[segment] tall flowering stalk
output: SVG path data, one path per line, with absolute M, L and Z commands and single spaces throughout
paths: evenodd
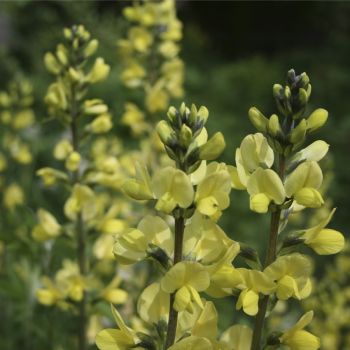
M 61 186 L 69 192 L 64 205 L 64 213 L 69 221 L 61 225 L 53 214 L 43 209 L 38 210 L 39 222 L 32 231 L 33 238 L 43 243 L 50 252 L 54 247 L 54 242 L 60 237 L 71 240 L 75 243 L 75 253 L 69 254 L 76 259 L 62 261 L 62 267 L 55 275 L 54 279 L 43 277 L 41 288 L 37 290 L 37 297 L 40 303 L 49 306 L 55 305 L 63 309 L 78 313 L 78 350 L 87 350 L 87 324 L 98 312 L 92 308 L 98 301 L 103 300 L 118 304 L 126 302 L 127 293 L 119 288 L 120 280 L 116 275 L 115 267 L 104 266 L 102 276 L 100 260 L 110 260 L 110 255 L 105 252 L 105 238 L 111 238 L 110 234 L 118 232 L 124 225 L 124 221 L 115 219 L 120 210 L 108 198 L 99 185 L 104 184 L 108 176 L 105 171 L 108 164 L 101 168 L 96 166 L 96 159 L 91 156 L 91 141 L 97 135 L 104 134 L 112 128 L 112 121 L 106 104 L 101 99 L 87 99 L 86 96 L 90 86 L 106 79 L 110 69 L 102 58 L 96 58 L 91 65 L 90 60 L 98 47 L 98 40 L 90 38 L 90 34 L 82 25 L 64 29 L 65 43 L 58 45 L 55 53 L 46 53 L 45 58 L 46 67 L 55 77 L 55 81 L 49 86 L 45 101 L 48 106 L 50 116 L 62 123 L 65 129 L 63 136 L 56 145 L 53 152 L 56 159 L 64 163 L 64 170 L 46 167 L 38 170 L 37 174 L 41 177 L 46 186 Z M 94 233 L 102 233 L 102 241 L 98 238 L 95 243 Z M 102 287 L 107 276 L 111 281 L 106 287 Z M 113 159 L 109 159 L 109 163 L 115 164 Z M 106 211 L 106 204 L 111 207 Z
M 278 112 L 267 119 L 256 107 L 250 109 L 249 116 L 258 133 L 245 138 L 236 153 L 236 167 L 233 173 L 233 180 L 235 189 L 246 189 L 250 196 L 250 209 L 259 213 L 270 212 L 271 221 L 264 266 L 264 272 L 276 285 L 273 292 L 261 297 L 253 314 L 255 319 L 251 350 L 261 349 L 264 323 L 269 303 L 273 296 L 280 300 L 286 300 L 292 297 L 299 300 L 307 297 L 311 292 L 311 283 L 309 277 L 311 270 L 310 264 L 304 255 L 295 253 L 300 246 L 305 245 L 322 255 L 337 253 L 344 247 L 344 238 L 340 232 L 326 228 L 335 210 L 334 210 L 314 227 L 285 235 L 281 232 L 286 229 L 289 215 L 306 208 L 319 208 L 325 203 L 319 190 L 324 176 L 318 163 L 326 154 L 329 146 L 323 140 L 317 140 L 305 148 L 301 149 L 308 135 L 323 127 L 328 117 L 328 112 L 323 109 L 317 109 L 304 118 L 306 108 L 311 94 L 311 86 L 307 74 L 296 75 L 291 69 L 288 73 L 286 87 L 275 83 L 273 90 Z M 305 342 L 305 349 L 319 349 L 319 339 L 302 330 L 293 333 L 276 333 L 265 339 L 265 344 L 276 347 L 280 344 L 284 344 L 295 350 L 299 342 Z M 309 323 L 312 317 L 310 313 L 305 316 Z

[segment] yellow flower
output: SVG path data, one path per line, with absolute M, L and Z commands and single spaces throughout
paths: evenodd
M 261 213 L 267 213 L 269 205 L 272 202 L 279 205 L 284 203 L 285 197 L 285 191 L 282 182 L 280 178 L 274 171 L 270 169 L 266 169 L 258 168 L 249 178 L 247 185 L 247 190 L 250 195 L 250 209 L 256 212 Z
M 107 113 L 104 113 L 95 118 L 87 127 L 87 130 L 91 131 L 91 132 L 96 134 L 105 133 L 109 131 L 112 128 L 113 124 L 111 119 L 111 115 Z
M 128 63 L 126 67 L 121 74 L 121 79 L 124 84 L 128 87 L 131 88 L 135 88 L 141 85 L 143 81 L 143 79 L 146 75 L 146 71 L 145 70 L 141 65 L 134 61 L 128 61 Z
M 164 87 L 165 81 L 161 80 L 158 80 L 154 85 L 150 86 L 147 87 L 146 91 L 146 95 L 145 104 L 147 109 L 150 113 L 154 113 L 164 111 L 166 110 L 169 104 L 169 95 L 165 89 Z
M 321 255 L 325 255 L 336 254 L 344 248 L 345 243 L 344 236 L 338 231 L 331 229 L 325 228 L 328 224 L 332 218 L 336 209 L 334 208 L 328 216 L 319 222 L 319 224 L 307 230 L 299 237 L 304 239 L 304 243 L 314 250 L 317 254 Z
M 73 151 L 73 147 L 69 140 L 65 139 L 64 139 L 57 143 L 57 144 L 54 149 L 54 157 L 59 160 L 65 160 Z
M 136 178 L 132 179 L 126 180 L 122 186 L 124 193 L 131 198 L 137 200 L 146 200 L 154 198 L 153 193 L 151 189 L 151 180 L 148 172 L 146 167 L 137 162 L 135 165 L 136 173 Z
M 317 208 L 321 206 L 324 202 L 322 197 L 318 190 L 322 183 L 323 177 L 321 169 L 318 164 L 314 161 L 305 161 L 296 168 L 287 178 L 285 182 L 285 189 L 287 197 L 292 198 L 299 204 L 306 207 Z
M 237 169 L 238 184 L 233 188 L 240 189 L 247 186 L 248 180 L 251 175 L 254 171 L 260 167 L 265 168 L 270 168 L 274 161 L 274 154 L 272 149 L 269 145 L 266 138 L 261 133 L 257 133 L 246 136 L 243 140 L 240 146 L 236 151 L 236 157 L 235 157 Z M 235 185 L 235 182 L 232 183 Z
M 150 324 L 157 324 L 161 320 L 167 321 L 168 317 L 169 309 L 169 294 L 165 292 L 161 289 L 160 283 L 153 283 L 145 288 L 141 294 L 138 300 L 137 307 L 138 313 L 142 319 L 144 321 Z
M 97 210 L 94 192 L 87 186 L 78 184 L 76 184 L 73 188 L 71 196 L 69 197 L 64 206 L 64 213 L 69 219 L 73 221 L 77 219 L 77 215 L 80 213 L 84 221 L 88 221 L 92 219 L 96 214 L 96 210 Z
M 288 346 L 292 350 L 316 350 L 320 348 L 320 342 L 319 338 L 315 336 L 311 333 L 303 329 L 310 323 L 313 317 L 313 312 L 309 311 L 301 317 L 297 323 L 283 334 L 280 338 L 281 343 Z
M 91 83 L 96 83 L 105 80 L 108 75 L 110 70 L 110 66 L 105 63 L 103 58 L 97 58 L 90 72 L 87 77 L 88 81 Z
M 272 280 L 276 282 L 276 297 L 281 300 L 286 300 L 292 297 L 300 300 L 306 298 L 311 292 L 311 282 L 309 277 L 311 273 L 311 263 L 306 257 L 300 254 L 293 254 L 280 257 L 266 268 L 265 267 L 264 273 Z
M 242 291 L 239 296 L 236 306 L 237 310 L 242 308 L 245 313 L 251 316 L 255 316 L 258 312 L 259 293 L 266 295 L 272 294 L 275 289 L 275 283 L 263 272 L 256 270 L 251 270 L 243 268 L 236 269 L 240 272 L 243 278 L 243 282 L 242 286 L 238 286 Z
M 36 298 L 38 299 L 39 303 L 47 306 L 51 306 L 55 304 L 59 301 L 65 298 L 61 290 L 55 286 L 55 284 L 48 278 L 43 276 L 42 281 L 43 287 L 36 290 Z
M 144 114 L 135 104 L 131 103 L 126 103 L 124 107 L 125 111 L 122 116 L 121 121 L 121 123 L 130 127 L 133 134 L 133 135 L 137 136 L 143 133 L 148 129 L 148 125 L 145 121 L 144 118 L 145 118 Z
M 23 191 L 19 185 L 15 183 L 11 183 L 4 191 L 3 196 L 3 205 L 9 209 L 12 209 L 19 205 L 23 204 L 25 199 Z
M 220 343 L 226 345 L 228 349 L 241 350 L 250 350 L 251 348 L 252 336 L 253 332 L 248 326 L 242 325 L 234 325 L 228 329 L 223 332 L 220 339 Z
M 309 132 L 312 132 L 322 127 L 326 122 L 328 118 L 328 111 L 324 109 L 320 108 L 312 112 L 310 116 L 308 117 L 307 122 L 307 127 Z
M 39 224 L 34 227 L 32 233 L 33 238 L 36 240 L 40 241 L 44 241 L 57 237 L 61 232 L 61 227 L 54 216 L 50 213 L 47 211 L 43 209 L 39 209 L 37 214 L 39 219 Z
M 152 244 L 162 248 L 170 255 L 172 251 L 172 235 L 168 226 L 164 220 L 156 216 L 147 216 L 142 219 L 136 229 L 131 228 L 117 235 L 115 239 L 115 243 L 113 247 L 113 253 L 118 261 L 123 264 L 131 264 L 146 258 L 149 244 Z
M 41 177 L 43 181 L 45 186 L 50 186 L 55 184 L 59 180 L 66 181 L 68 180 L 68 176 L 64 172 L 51 168 L 47 167 L 39 169 L 36 173 L 37 175 Z
M 134 27 L 129 30 L 129 34 L 128 34 L 130 42 L 132 43 L 132 45 L 136 51 L 143 53 L 147 52 L 148 48 L 149 48 L 153 41 L 153 38 L 150 32 L 146 29 L 142 27 Z
M 203 305 L 198 292 L 204 291 L 208 288 L 210 281 L 209 274 L 203 266 L 196 262 L 184 261 L 176 264 L 168 271 L 161 281 L 161 286 L 162 290 L 168 293 L 172 293 L 176 292 L 175 297 L 174 306 L 175 310 L 179 311 L 188 310 L 190 313 L 193 309 L 192 303 L 197 303 L 201 308 Z
M 120 285 L 121 281 L 120 277 L 116 276 L 117 277 L 114 277 L 112 281 L 101 291 L 100 296 L 107 301 L 112 304 L 123 304 L 127 301 L 128 295 L 128 293 L 122 289 L 118 288 L 119 284 Z
M 195 197 L 196 208 L 199 213 L 210 217 L 216 221 L 220 216 L 222 211 L 229 206 L 229 194 L 231 190 L 231 178 L 226 166 L 222 163 L 212 162 L 207 168 L 205 177 L 198 185 Z
M 112 313 L 115 320 L 119 328 L 120 329 L 105 329 L 99 332 L 96 337 L 96 343 L 97 347 L 101 350 L 127 350 L 131 348 L 135 348 L 135 345 L 139 342 L 135 331 L 126 326 L 121 316 L 117 310 L 112 306 Z
M 79 153 L 74 151 L 75 152 L 70 153 L 66 160 L 65 165 L 67 169 L 73 172 L 78 170 L 81 161 L 81 157 Z
M 222 133 L 221 132 L 217 132 L 205 143 L 201 146 L 199 148 L 199 158 L 203 160 L 213 160 L 220 156 L 221 152 L 222 153 L 226 146 L 224 138 Z
M 152 180 L 152 188 L 157 199 L 156 209 L 164 212 L 168 214 L 170 213 L 178 206 L 182 208 L 187 208 L 192 204 L 194 195 L 193 187 L 187 174 L 180 170 L 170 167 L 166 167 L 156 172 Z

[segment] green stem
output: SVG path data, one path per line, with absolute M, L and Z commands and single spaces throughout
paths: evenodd
M 76 220 L 75 226 L 77 245 L 77 257 L 80 275 L 83 277 L 87 274 L 87 265 L 86 248 L 85 241 L 86 239 L 85 234 L 84 225 L 81 213 L 79 213 Z M 87 348 L 86 329 L 87 325 L 86 300 L 86 294 L 83 290 L 83 295 L 78 307 L 79 313 L 78 347 L 78 350 L 86 350 Z M 78 111 L 75 99 L 75 90 L 73 87 L 72 92 L 72 106 L 71 114 L 72 118 L 71 125 L 71 131 L 73 150 L 79 153 L 79 137 L 77 120 L 78 118 Z M 79 170 L 73 172 L 73 176 L 72 181 L 73 185 L 80 183 Z
M 266 257 L 264 266 L 266 267 L 276 260 L 277 250 L 277 241 L 279 230 L 280 218 L 282 209 L 278 208 L 271 213 L 270 229 L 269 240 L 268 244 Z M 260 350 L 261 339 L 264 327 L 264 323 L 266 315 L 269 299 L 269 295 L 265 295 L 259 302 L 259 310 L 254 323 L 254 328 L 252 340 L 251 350 Z M 284 180 L 285 172 L 285 157 L 282 155 L 280 155 L 279 160 L 279 166 L 278 173 L 282 181 Z
M 174 308 L 175 292 L 170 295 L 170 305 L 168 325 L 167 332 L 167 336 L 165 344 L 165 350 L 174 344 L 175 340 L 176 332 L 177 325 L 178 313 Z M 184 219 L 181 215 L 179 218 L 175 219 L 175 236 L 174 259 L 174 265 L 182 260 L 183 241 L 184 229 Z

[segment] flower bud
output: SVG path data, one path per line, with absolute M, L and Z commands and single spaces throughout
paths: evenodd
M 67 40 L 71 40 L 73 36 L 72 37 L 72 33 L 71 29 L 67 28 L 64 28 L 63 32 L 64 36 Z
M 302 189 L 295 193 L 294 198 L 297 202 L 297 203 L 306 207 L 313 208 L 317 208 L 321 207 L 324 203 L 324 201 L 321 195 L 316 189 L 304 187 Z
M 282 135 L 282 130 L 280 125 L 278 116 L 275 114 L 273 114 L 268 121 L 268 131 L 271 135 L 275 137 L 279 135 Z
M 261 132 L 266 132 L 267 127 L 268 123 L 268 120 L 257 108 L 253 107 L 249 109 L 248 115 L 251 122 L 256 129 Z
M 69 76 L 72 81 L 75 82 L 79 82 L 79 81 L 81 78 L 81 76 L 77 70 L 72 67 L 70 67 L 68 71 Z
M 94 39 L 92 40 L 91 40 L 84 50 L 84 56 L 87 57 L 88 57 L 94 54 L 96 51 L 99 45 L 98 40 Z
M 97 134 L 99 133 L 103 133 L 107 132 L 111 129 L 113 125 L 111 120 L 111 116 L 107 113 L 103 114 L 102 114 L 94 119 L 90 124 L 88 127 L 89 131 L 90 131 Z
M 97 99 L 92 99 L 94 100 L 86 100 L 84 103 L 84 112 L 87 114 L 91 114 L 95 115 L 105 113 L 109 110 L 108 109 L 107 105 L 103 104 L 101 100 Z
M 56 54 L 57 57 L 60 62 L 63 66 L 67 65 L 68 61 L 67 52 L 66 48 L 61 44 L 60 43 L 57 47 Z
M 307 126 L 306 120 L 304 119 L 301 120 L 301 121 L 295 129 L 293 129 L 291 133 L 289 138 L 291 143 L 296 144 L 297 144 L 303 141 L 305 137 Z
M 208 110 L 205 106 L 201 106 L 198 111 L 198 114 L 197 114 L 199 121 L 203 123 L 203 125 L 205 124 L 207 120 L 209 115 L 209 111 Z
M 61 69 L 61 66 L 54 55 L 50 52 L 49 52 L 45 54 L 44 59 L 44 64 L 48 71 L 54 74 L 59 74 Z
M 307 128 L 309 132 L 312 132 L 322 127 L 326 122 L 328 118 L 328 111 L 324 109 L 320 108 L 312 112 L 308 119 L 307 120 Z
M 162 120 L 157 124 L 156 129 L 157 132 L 159 137 L 164 144 L 167 145 L 169 144 L 170 140 L 174 138 L 175 135 L 173 130 L 169 124 L 169 123 L 164 120 Z
M 278 84 L 274 84 L 273 87 L 273 94 L 274 98 L 278 99 L 279 98 L 281 97 L 281 93 L 283 90 L 283 89 L 282 85 Z
M 192 138 L 192 130 L 185 124 L 183 124 L 180 131 L 179 140 L 181 145 L 185 147 L 188 147 L 191 142 Z
M 71 153 L 66 160 L 65 165 L 67 169 L 73 172 L 73 171 L 77 171 L 79 167 L 81 159 L 81 157 L 79 153 L 74 151 L 74 152 Z
M 202 160 L 213 160 L 220 156 L 221 152 L 222 153 L 226 146 L 223 134 L 221 132 L 217 132 L 203 145 L 199 147 L 199 158 Z
M 302 88 L 299 89 L 298 97 L 300 105 L 303 107 L 307 104 L 308 100 L 308 96 L 306 90 Z
M 88 76 L 88 80 L 92 83 L 96 83 L 105 80 L 108 75 L 110 70 L 110 66 L 105 63 L 103 59 L 104 58 L 97 58 Z
M 54 157 L 59 160 L 63 160 L 67 158 L 69 154 L 73 151 L 73 147 L 71 143 L 68 140 L 64 139 L 57 144 L 54 149 Z

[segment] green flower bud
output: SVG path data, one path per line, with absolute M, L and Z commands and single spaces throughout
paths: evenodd
M 166 145 L 168 145 L 173 138 L 174 138 L 175 134 L 169 123 L 164 120 L 161 120 L 156 126 L 156 130 L 161 141 Z
M 94 39 L 90 41 L 84 50 L 84 56 L 87 57 L 88 57 L 94 54 L 96 51 L 99 45 L 98 40 Z
M 268 119 L 255 107 L 253 107 L 249 109 L 248 115 L 251 122 L 256 129 L 261 132 L 266 132 L 268 123 Z
M 44 58 L 44 62 L 45 66 L 49 72 L 55 74 L 59 74 L 61 69 L 61 66 L 55 56 L 50 52 L 49 52 L 45 54 Z
M 195 123 L 197 118 L 198 110 L 197 112 L 197 108 L 194 103 L 193 105 L 192 103 L 191 108 L 191 109 L 188 122 L 190 126 L 193 126 Z
M 275 99 L 276 97 L 276 99 L 281 97 L 281 93 L 283 89 L 282 85 L 278 84 L 274 84 L 273 87 L 273 95 Z
M 209 111 L 208 110 L 205 106 L 201 106 L 198 111 L 197 115 L 199 120 L 200 121 L 204 124 L 203 125 L 205 124 L 207 120 L 209 115 Z
M 271 135 L 275 137 L 279 135 L 282 135 L 283 133 L 280 125 L 278 116 L 275 114 L 273 114 L 268 121 L 268 131 L 270 134 Z
M 64 28 L 63 32 L 64 36 L 67 40 L 71 40 L 73 36 L 71 29 L 68 28 Z
M 324 109 L 320 108 L 318 109 L 317 109 L 313 112 L 311 114 L 307 120 L 307 128 L 309 132 L 312 132 L 322 127 L 326 122 L 328 118 L 328 111 Z
M 296 128 L 292 130 L 291 134 L 289 139 L 291 143 L 296 144 L 297 144 L 303 141 L 304 140 L 307 128 L 307 124 L 305 119 L 302 119 L 301 121 Z
M 213 160 L 217 158 L 222 153 L 226 146 L 223 134 L 221 132 L 217 132 L 203 145 L 199 147 L 199 158 L 202 160 Z
M 184 102 L 183 101 L 180 107 L 180 114 L 183 115 L 185 114 L 187 108 Z
M 180 131 L 179 140 L 181 145 L 185 147 L 188 147 L 191 142 L 192 138 L 192 130 L 185 124 L 183 124 Z
M 308 96 L 306 90 L 302 88 L 300 88 L 299 91 L 298 96 L 299 102 L 301 106 L 305 106 L 307 104 L 308 100 Z

